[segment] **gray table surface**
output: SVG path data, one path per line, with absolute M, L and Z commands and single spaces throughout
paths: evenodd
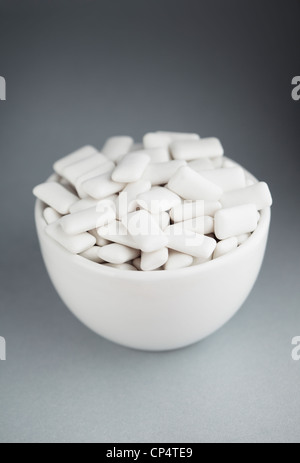
M 34 2 L 30 1 L 0 1 L 0 73 L 7 79 L 7 102 L 0 102 L 1 203 L 0 334 L 7 340 L 7 360 L 0 362 L 0 442 L 7 442 L 296 442 L 300 441 L 300 363 L 291 359 L 291 339 L 300 334 L 299 295 L 299 201 L 300 103 L 291 99 L 291 78 L 299 73 L 299 1 L 289 1 L 280 7 L 269 1 L 220 1 L 109 1 L 87 2 L 75 0 Z M 55 160 L 88 142 L 101 148 L 106 137 L 116 134 L 132 134 L 138 141 L 145 132 L 158 129 L 197 131 L 204 136 L 217 135 L 223 141 L 226 153 L 269 184 L 274 197 L 273 218 L 266 258 L 257 284 L 241 311 L 219 332 L 192 347 L 168 353 L 146 353 L 123 348 L 95 335 L 75 319 L 59 299 L 48 278 L 40 255 L 34 225 L 32 187 L 47 177 Z

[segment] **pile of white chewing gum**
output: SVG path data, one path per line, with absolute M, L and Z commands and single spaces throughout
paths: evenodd
M 56 162 L 54 166 L 55 174 L 51 180 L 34 188 L 34 195 L 45 203 L 44 218 L 47 224 L 45 230 L 48 235 L 71 253 L 77 254 L 96 263 L 118 269 L 138 271 L 171 270 L 202 264 L 227 254 L 245 243 L 258 226 L 261 210 L 272 205 L 272 199 L 267 183 L 252 181 L 241 166 L 224 156 L 223 148 L 218 138 L 200 138 L 197 134 L 169 132 L 146 133 L 142 144 L 135 144 L 131 137 L 118 136 L 108 139 L 101 151 L 91 146 L 86 146 Z

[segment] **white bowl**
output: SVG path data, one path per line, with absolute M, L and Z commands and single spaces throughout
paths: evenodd
M 252 289 L 260 271 L 266 247 L 271 215 L 269 207 L 261 211 L 261 218 L 257 229 L 244 244 L 231 253 L 210 262 L 200 265 L 172 271 L 137 272 L 115 269 L 94 263 L 80 256 L 70 254 L 45 233 L 46 224 L 43 217 L 44 204 L 37 200 L 35 211 L 36 226 L 42 253 L 49 275 L 58 293 L 66 305 L 81 322 L 100 335 L 116 343 L 133 348 L 152 351 L 171 350 L 192 344 L 210 335 L 226 323 L 241 307 Z

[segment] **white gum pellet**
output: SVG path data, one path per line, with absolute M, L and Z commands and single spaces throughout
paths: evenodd
M 97 246 L 93 246 L 93 247 L 87 250 L 80 254 L 80 256 L 85 258 L 89 260 L 99 264 L 105 262 L 99 257 L 98 253 L 98 250 L 101 249 L 101 248 Z
M 117 218 L 120 219 L 126 215 L 130 212 L 134 212 L 138 206 L 136 198 L 141 194 L 146 192 L 151 189 L 151 182 L 144 180 L 140 180 L 136 182 L 129 183 L 119 195 L 116 201 L 117 214 Z
M 220 168 L 212 170 L 201 171 L 201 175 L 210 181 L 214 183 L 220 187 L 224 192 L 231 191 L 236 189 L 245 188 L 246 184 L 245 171 L 240 167 L 234 167 L 232 168 Z
M 164 185 L 168 183 L 171 178 L 176 172 L 182 166 L 186 165 L 186 161 L 178 160 L 168 161 L 170 162 L 158 163 L 153 163 L 148 166 L 144 172 L 143 179 L 150 181 L 153 186 Z
M 153 163 L 162 163 L 167 162 L 171 160 L 170 152 L 169 152 L 168 148 L 162 148 L 158 147 L 160 148 L 155 148 L 145 149 L 142 151 L 150 157 L 150 162 Z
M 212 238 L 182 228 L 182 226 L 178 227 L 179 224 L 169 226 L 165 232 L 168 237 L 168 248 L 196 257 L 206 258 L 210 257 L 213 253 L 215 249 L 216 245 L 216 241 Z
M 199 135 L 191 133 L 168 132 L 162 131 L 156 131 L 158 132 L 148 133 L 144 136 L 143 141 L 145 148 L 149 149 L 154 148 L 169 148 L 172 142 L 185 140 L 190 141 L 188 140 L 196 141 L 200 138 Z
M 84 174 L 79 176 L 75 181 L 75 187 L 80 198 L 84 199 L 89 197 L 88 196 L 87 194 L 84 190 L 82 186 L 84 182 L 85 182 L 100 175 L 110 172 L 115 168 L 115 164 L 111 161 L 108 160 L 103 163 L 102 163 L 97 167 L 89 171 Z
M 174 132 L 170 131 L 157 131 L 156 133 L 159 135 L 164 135 L 169 136 L 172 141 L 185 140 L 199 140 L 200 138 L 200 136 L 198 134 L 194 133 Z
M 208 235 L 214 232 L 214 220 L 212 217 L 208 216 L 201 216 L 203 217 L 198 217 L 187 220 L 177 224 L 180 225 L 184 228 L 188 230 L 194 231 L 195 233 Z
M 118 270 L 133 271 L 137 271 L 137 270 L 133 265 L 125 263 L 126 264 L 118 264 L 104 263 L 106 264 L 101 264 L 104 266 L 114 268 Z
M 140 256 L 140 251 L 136 249 L 130 248 L 121 244 L 113 243 L 98 249 L 98 256 L 105 261 L 109 263 L 116 264 L 121 264 L 126 263 Z
M 213 259 L 215 259 L 231 252 L 237 248 L 238 246 L 238 241 L 236 237 L 232 237 L 218 242 L 215 250 L 213 255 Z
M 46 207 L 43 213 L 43 215 L 45 220 L 48 225 L 55 222 L 61 218 L 62 217 L 57 211 L 50 207 Z
M 175 251 L 170 249 L 169 252 L 168 260 L 165 264 L 164 266 L 164 270 L 174 270 L 188 267 L 192 265 L 194 260 L 194 258 L 190 255 Z
M 156 220 L 148 211 L 144 210 L 139 210 L 141 211 L 134 212 L 128 215 L 126 219 L 126 227 L 130 235 L 133 239 L 140 250 L 144 252 L 152 252 L 160 249 L 167 246 L 168 242 L 168 238 L 160 228 Z
M 212 170 L 215 168 L 213 163 L 211 159 L 207 158 L 201 158 L 203 159 L 199 159 L 192 161 L 191 161 L 188 163 L 189 167 L 190 167 L 197 172 L 201 173 L 204 170 Z
M 173 192 L 165 188 L 161 187 L 154 187 L 149 191 L 145 193 L 141 194 L 137 198 L 137 202 L 140 207 L 154 214 L 159 214 L 160 212 L 167 211 L 181 203 L 180 197 Z
M 95 147 L 88 145 L 87 145 L 66 156 L 55 163 L 53 167 L 55 172 L 62 176 L 65 168 L 73 163 L 75 163 L 89 157 L 94 154 L 98 152 L 98 151 Z
M 73 254 L 80 254 L 92 247 L 96 244 L 96 239 L 92 235 L 88 233 L 84 233 L 77 235 L 72 236 L 65 233 L 62 228 L 59 222 L 55 222 L 47 226 L 45 230 L 48 235 L 66 249 Z
M 146 149 L 159 148 L 168 148 L 169 146 L 172 142 L 172 138 L 168 135 L 164 133 L 161 134 L 157 133 L 147 133 L 143 138 L 143 142 L 144 146 Z
M 62 215 L 68 214 L 71 207 L 74 204 L 78 201 L 78 198 L 61 185 L 55 182 L 48 182 L 39 185 L 33 189 L 33 193 L 36 197 L 46 204 L 54 209 Z
M 180 168 L 179 168 L 172 178 L 170 180 L 168 184 L 168 188 L 175 193 L 176 193 L 184 199 L 191 200 L 206 200 L 217 201 L 221 198 L 223 194 L 223 190 L 217 185 L 211 182 L 189 167 L 185 166 Z
M 75 186 L 76 181 L 78 177 L 83 175 L 91 171 L 101 165 L 107 163 L 107 159 L 102 153 L 96 153 L 78 162 L 72 164 L 64 168 L 63 173 L 63 177 L 68 180 L 71 184 Z
M 105 204 L 101 204 L 100 201 L 97 206 L 72 214 L 67 215 L 60 219 L 60 223 L 63 229 L 67 234 L 74 235 L 95 229 L 105 225 L 115 220 L 116 218 L 116 213 L 114 208 L 109 203 Z
M 272 205 L 272 197 L 268 185 L 264 182 L 260 182 L 251 186 L 224 193 L 221 199 L 222 206 L 225 208 L 237 206 L 245 204 L 255 204 L 258 211 L 263 209 Z
M 245 233 L 237 236 L 238 246 L 242 245 L 243 244 L 250 238 L 251 234 L 252 233 Z
M 97 229 L 97 232 L 100 237 L 115 243 L 122 244 L 129 247 L 136 249 L 140 249 L 138 245 L 135 241 L 133 237 L 129 234 L 127 229 L 123 223 L 118 221 L 114 221 L 107 225 Z
M 204 138 L 197 140 L 181 140 L 173 142 L 170 147 L 172 155 L 174 159 L 183 159 L 187 161 L 203 158 L 214 158 L 223 156 L 224 150 L 220 142 L 217 138 Z
M 221 209 L 221 203 L 217 201 L 204 201 L 201 200 L 197 201 L 185 201 L 182 203 L 171 209 L 170 214 L 171 219 L 175 222 L 180 222 L 191 219 L 197 217 L 205 216 L 209 216 L 213 217 L 217 211 Z
M 93 236 L 95 237 L 96 241 L 96 245 L 100 247 L 105 246 L 111 243 L 111 242 L 104 238 L 98 235 L 97 229 L 93 229 L 88 232 L 89 233 Z
M 168 258 L 168 249 L 166 248 L 161 248 L 156 251 L 147 253 L 146 252 L 142 252 L 141 259 L 141 269 L 144 271 L 152 271 L 158 269 L 164 265 L 167 262 Z
M 133 152 L 135 153 L 130 153 L 124 156 L 113 172 L 112 175 L 112 180 L 116 182 L 124 183 L 128 183 L 135 182 L 141 179 L 147 167 L 150 162 L 150 157 L 146 154 L 142 152 Z
M 118 193 L 124 189 L 125 185 L 124 183 L 113 182 L 111 179 L 111 171 L 104 174 L 93 178 L 84 182 L 82 185 L 83 190 L 90 196 L 95 199 L 103 199 L 113 194 Z
M 241 234 L 253 232 L 257 227 L 258 219 L 256 206 L 253 204 L 245 204 L 245 205 L 229 208 L 222 209 L 216 213 L 215 218 L 215 234 L 218 239 L 223 240 L 235 236 L 241 235 Z
M 126 136 L 116 136 L 108 139 L 103 147 L 101 151 L 107 158 L 113 161 L 115 161 L 122 156 L 128 153 L 132 148 L 134 144 L 134 140 L 130 137 Z

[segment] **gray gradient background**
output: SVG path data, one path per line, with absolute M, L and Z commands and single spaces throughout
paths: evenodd
M 299 295 L 299 233 L 300 103 L 291 99 L 291 78 L 299 73 L 300 1 L 197 0 L 14 1 L 0 1 L 0 74 L 7 78 L 7 102 L 0 102 L 1 281 L 0 334 L 7 339 L 7 362 L 0 362 L 0 442 L 21 442 L 296 442 L 300 442 L 300 363 L 291 360 L 291 338 L 300 334 Z M 217 135 L 222 139 L 227 154 L 243 164 L 258 177 L 269 182 L 274 198 L 273 219 L 266 259 L 255 289 L 237 316 L 219 332 L 197 345 L 170 353 L 145 353 L 122 348 L 95 335 L 77 321 L 64 306 L 52 287 L 43 265 L 34 228 L 32 187 L 47 177 L 55 160 L 88 142 L 101 148 L 106 137 L 116 134 L 130 134 L 140 140 L 144 132 L 156 129 L 198 131 L 204 136 Z

